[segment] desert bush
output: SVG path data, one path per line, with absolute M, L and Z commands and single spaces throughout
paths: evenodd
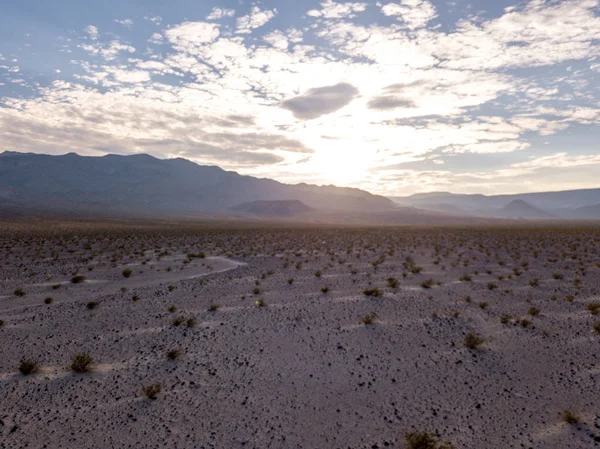
M 208 311 L 213 312 L 217 311 L 220 307 L 220 305 L 215 303 L 211 303 L 209 306 Z
M 503 324 L 505 324 L 509 323 L 512 318 L 511 316 L 506 314 L 502 314 L 500 318 L 500 322 Z
M 173 319 L 172 318 L 171 324 L 176 327 L 177 327 L 184 323 L 187 320 L 183 317 L 177 317 Z
M 179 358 L 183 355 L 183 351 L 180 349 L 172 349 L 168 351 L 167 350 L 166 357 L 170 360 L 175 360 Z
M 0 320 L 0 326 L 1 328 L 4 324 L 5 323 L 4 320 Z
M 596 322 L 593 327 L 593 328 L 596 332 L 600 334 L 600 322 Z M 0 325 L 1 326 L 3 322 L 1 322 Z
M 329 287 L 323 287 L 322 289 L 321 287 L 321 292 L 325 294 L 329 292 L 330 291 Z
M 22 374 L 26 376 L 32 374 L 33 374 L 39 371 L 39 364 L 37 360 L 33 359 L 22 359 L 19 366 L 19 370 Z
M 597 315 L 600 314 L 600 303 L 596 302 L 592 303 L 588 303 L 586 307 L 589 312 L 593 315 Z
M 370 325 L 374 323 L 376 319 L 376 314 L 374 313 L 369 313 L 371 314 L 367 314 L 362 317 L 361 318 L 360 322 L 365 325 Z
M 317 271 L 314 273 L 315 277 L 320 278 L 322 276 L 322 272 L 320 270 L 318 271 Z
M 540 314 L 541 310 L 539 308 L 535 307 L 532 307 L 528 309 L 528 313 L 532 316 L 536 316 Z
M 487 286 L 489 290 L 493 290 L 497 288 L 497 285 L 491 282 L 490 281 L 487 285 Z
M 295 279 L 291 278 L 287 280 L 287 283 L 290 285 L 292 285 L 294 281 L 294 280 Z
M 186 324 L 188 328 L 190 328 L 194 327 L 197 323 L 196 319 L 192 317 L 186 320 Z
M 133 303 L 134 302 L 140 301 L 138 300 L 140 299 L 138 295 L 133 295 L 131 299 L 132 299 Z
M 567 410 L 563 412 L 563 419 L 566 423 L 571 424 L 578 424 L 580 420 L 580 419 L 576 413 L 570 410 Z
M 532 325 L 532 322 L 529 320 L 524 318 L 520 320 L 520 323 L 521 327 L 526 328 Z
M 99 304 L 98 302 L 92 301 L 90 302 L 88 302 L 86 306 L 87 308 L 87 309 L 91 310 L 97 308 Z
M 458 279 L 461 281 L 469 282 L 472 281 L 472 276 L 468 275 L 469 274 L 465 274 Z
M 126 278 L 127 278 L 131 277 L 132 273 L 132 270 L 128 268 L 127 268 L 122 271 L 122 276 Z
M 252 292 L 255 295 L 259 295 L 261 293 L 261 289 L 257 287 L 253 289 Z
M 482 338 L 476 334 L 472 332 L 470 332 L 465 336 L 464 341 L 464 346 L 468 348 L 469 349 L 478 349 L 480 345 L 482 345 L 485 341 L 486 340 Z
M 14 294 L 19 297 L 22 297 L 26 295 L 27 294 L 25 290 L 20 288 L 14 291 Z
M 484 301 L 485 302 L 481 302 L 477 305 L 482 309 L 486 309 L 487 308 L 489 304 L 488 303 Z
M 398 284 L 398 280 L 395 278 L 391 277 L 387 279 L 387 283 L 388 287 L 393 288 L 397 288 L 399 283 Z
M 256 300 L 255 303 L 256 307 L 262 308 L 260 307 L 266 307 L 267 304 L 266 303 L 263 298 L 258 300 Z
M 430 279 L 425 280 L 421 283 L 421 287 L 427 289 L 432 288 L 435 284 L 434 280 L 430 278 Z
M 200 258 L 203 259 L 205 258 L 205 254 L 204 252 L 200 252 L 198 253 L 188 253 L 187 255 L 188 259 Z
M 406 447 L 408 449 L 454 449 L 454 446 L 450 442 L 446 442 L 440 443 L 436 437 L 432 433 L 414 431 L 408 433 L 405 435 Z
M 168 311 L 171 313 L 173 313 L 177 311 L 177 310 L 176 306 L 172 305 L 168 307 Z
M 451 315 L 454 318 L 458 318 L 460 316 L 460 312 L 458 311 L 453 311 L 452 310 Z
M 564 275 L 560 273 L 555 273 L 552 275 L 555 280 L 562 280 L 564 279 Z
M 539 279 L 535 278 L 537 279 L 533 279 L 529 281 L 529 286 L 535 287 L 539 286 Z
M 365 289 L 363 292 L 364 295 L 374 297 L 379 297 L 383 296 L 383 292 L 378 288 L 373 288 L 371 289 Z
M 162 389 L 161 384 L 152 384 L 154 385 L 149 385 L 142 388 L 142 391 L 144 395 L 150 399 L 155 400 L 157 397 L 158 393 L 160 393 Z
M 80 373 L 84 373 L 90 371 L 91 365 L 93 362 L 93 358 L 89 355 L 85 353 L 77 353 L 72 359 L 71 369 L 75 372 Z
M 85 277 L 81 275 L 76 275 L 71 278 L 71 283 L 76 284 L 82 283 L 85 281 Z
M 52 297 L 48 297 L 44 299 L 44 303 L 46 304 L 50 304 L 55 300 Z

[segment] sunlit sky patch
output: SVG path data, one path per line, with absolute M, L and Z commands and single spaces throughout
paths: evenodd
M 600 0 L 476 0 L 468 1 L 404 0 L 376 2 L 311 1 L 157 1 L 5 0 L 0 5 L 0 150 L 58 154 L 73 152 L 86 155 L 148 153 L 160 158 L 181 157 L 250 175 L 293 183 L 304 182 L 353 186 L 388 195 L 440 190 L 459 192 L 503 193 L 600 187 Z

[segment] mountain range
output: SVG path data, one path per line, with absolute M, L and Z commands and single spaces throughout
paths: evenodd
M 260 179 L 227 171 L 215 166 L 201 166 L 185 159 L 173 159 L 163 160 L 144 154 L 126 156 L 110 155 L 99 157 L 86 157 L 71 153 L 60 156 L 53 156 L 27 153 L 5 152 L 0 154 L 0 205 L 54 211 L 124 212 L 146 214 L 189 214 L 226 211 L 241 204 L 257 201 L 298 200 L 315 209 L 350 211 L 375 211 L 392 209 L 396 206 L 390 199 L 358 189 L 302 184 L 290 185 L 267 179 Z
M 165 217 L 170 218 L 210 216 L 291 219 L 314 223 L 379 224 L 437 224 L 492 223 L 499 219 L 557 219 L 561 218 L 600 219 L 600 189 L 506 195 L 454 194 L 445 191 L 388 198 L 359 189 L 305 184 L 290 185 L 272 180 L 245 176 L 213 166 L 203 166 L 184 159 L 159 159 L 145 154 L 90 157 L 71 153 L 59 156 L 5 151 L 0 154 L 0 214 L 7 216 L 40 213 L 111 216 Z
M 584 189 L 553 192 L 528 193 L 509 195 L 455 194 L 448 192 L 437 192 L 417 194 L 404 197 L 390 197 L 399 205 L 437 212 L 461 216 L 538 219 L 600 219 L 600 189 Z

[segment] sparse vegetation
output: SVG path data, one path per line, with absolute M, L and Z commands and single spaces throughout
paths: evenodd
M 383 292 L 378 288 L 373 288 L 371 289 L 365 289 L 363 292 L 364 295 L 372 297 L 379 297 L 383 296 Z
M 361 323 L 365 325 L 369 325 L 374 324 L 374 323 L 376 319 L 377 318 L 375 313 L 369 313 L 371 314 L 367 314 L 361 317 Z
M 413 431 L 408 433 L 405 435 L 406 447 L 408 449 L 455 449 L 453 445 L 449 442 L 439 442 L 438 438 L 433 434 L 426 432 Z
M 89 355 L 85 353 L 79 353 L 72 357 L 71 370 L 77 373 L 83 373 L 91 371 L 91 366 L 93 362 L 93 358 Z
M 19 371 L 25 376 L 37 373 L 39 370 L 39 364 L 37 360 L 33 359 L 22 359 L 19 366 Z
M 255 303 L 256 307 L 263 308 L 261 307 L 266 307 L 266 301 L 265 303 L 264 299 L 258 299 L 260 300 L 256 300 Z
M 156 383 L 158 384 L 149 385 L 142 388 L 142 391 L 144 395 L 150 399 L 154 400 L 157 399 L 157 395 L 161 392 L 162 389 L 161 384 Z
M 570 410 L 567 410 L 563 412 L 563 419 L 566 423 L 571 424 L 578 424 L 580 420 L 579 416 L 574 412 Z
M 183 317 L 176 317 L 171 320 L 171 324 L 176 327 L 177 327 L 184 323 L 187 320 Z
M 432 288 L 435 284 L 435 283 L 433 279 L 427 279 L 422 282 L 421 285 L 422 288 L 427 289 Z
M 126 278 L 130 278 L 132 274 L 132 270 L 128 268 L 127 268 L 122 271 L 122 276 Z
M 172 349 L 168 351 L 167 350 L 166 357 L 170 360 L 175 360 L 179 358 L 183 355 L 183 351 L 180 349 Z
M 472 332 L 470 332 L 465 336 L 464 341 L 464 346 L 471 350 L 477 349 L 486 341 L 478 335 Z
M 51 297 L 47 297 L 44 299 L 44 303 L 48 305 L 52 303 L 55 300 Z
M 86 307 L 90 310 L 96 309 L 99 305 L 99 303 L 94 301 L 91 301 L 87 303 Z
M 14 291 L 14 295 L 19 296 L 17 297 L 22 297 L 26 295 L 27 294 L 25 290 L 19 288 Z
M 76 275 L 71 278 L 71 283 L 75 284 L 79 284 L 84 282 L 85 281 L 85 277 L 81 275 Z

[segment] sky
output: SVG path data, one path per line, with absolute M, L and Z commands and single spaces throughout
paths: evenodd
M 302 182 L 356 187 L 391 196 L 433 191 L 494 194 L 600 187 L 600 0 L 455 0 L 405 0 L 370 2 L 276 0 L 257 2 L 226 0 L 101 0 L 3 0 L 0 4 L 0 151 L 90 155 L 147 153 L 160 158 L 180 157 L 249 175 L 293 183 Z

